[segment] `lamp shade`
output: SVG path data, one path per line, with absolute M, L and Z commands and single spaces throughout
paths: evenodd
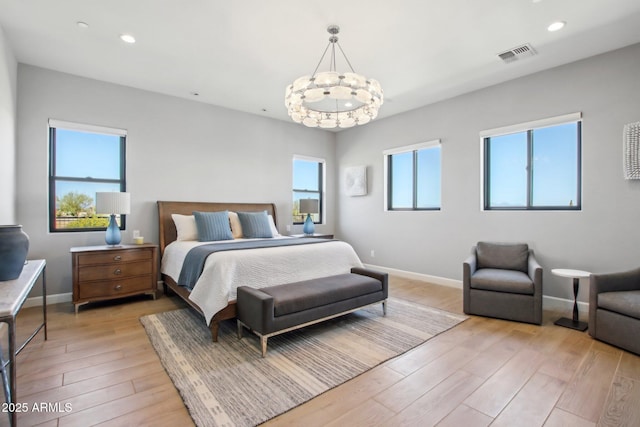
M 316 199 L 300 199 L 300 207 L 299 209 L 300 213 L 309 213 L 314 214 L 319 212 L 319 201 Z
M 96 192 L 96 213 L 101 214 L 130 214 L 130 193 L 122 192 Z

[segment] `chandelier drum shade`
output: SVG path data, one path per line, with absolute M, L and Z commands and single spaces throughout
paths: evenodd
M 285 103 L 290 117 L 296 122 L 310 127 L 333 128 L 337 127 L 344 128 L 365 124 L 377 117 L 379 108 L 384 102 L 383 92 L 379 82 L 356 73 L 338 42 L 339 26 L 331 25 L 326 29 L 331 35 L 328 44 L 313 74 L 298 78 L 286 88 Z M 348 65 L 350 72 L 339 73 L 336 69 L 336 45 Z M 317 72 L 322 63 L 330 48 L 330 60 L 329 71 Z

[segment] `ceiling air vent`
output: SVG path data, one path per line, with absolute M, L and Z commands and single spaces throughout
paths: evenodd
M 498 54 L 498 55 L 505 63 L 509 63 L 524 58 L 536 55 L 536 52 L 529 43 L 522 45 L 503 52 Z

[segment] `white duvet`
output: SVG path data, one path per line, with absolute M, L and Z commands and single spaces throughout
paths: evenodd
M 330 241 L 314 244 L 225 251 L 213 253 L 206 260 L 203 272 L 193 288 L 189 298 L 201 308 L 208 324 L 215 313 L 221 310 L 231 301 L 236 300 L 236 288 L 243 285 L 259 288 L 338 274 L 348 273 L 352 267 L 362 267 L 362 263 L 351 246 L 343 241 Z M 190 249 L 198 245 L 209 244 L 214 242 L 174 241 L 165 248 L 161 264 L 161 273 L 169 275 L 177 284 L 183 262 Z M 237 239 L 244 241 L 248 239 Z

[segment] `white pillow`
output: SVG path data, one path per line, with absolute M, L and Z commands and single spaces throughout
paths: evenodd
M 197 226 L 196 225 L 195 217 L 191 215 L 171 214 L 172 218 L 176 227 L 177 233 L 177 241 L 189 241 L 198 240 Z
M 243 233 L 241 224 L 237 213 L 232 211 L 228 211 L 229 217 L 232 234 L 235 240 L 236 239 L 241 238 L 243 237 Z
M 269 223 L 272 233 L 273 237 L 279 236 L 281 234 L 277 231 L 279 230 L 276 228 L 274 219 L 272 215 L 268 215 Z

